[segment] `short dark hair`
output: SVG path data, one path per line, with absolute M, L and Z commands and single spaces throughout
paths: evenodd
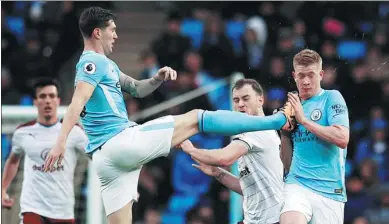
M 253 79 L 247 79 L 243 78 L 243 79 L 238 80 L 233 87 L 232 90 L 236 89 L 240 89 L 244 86 L 246 85 L 250 85 L 257 94 L 262 96 L 264 93 L 262 86 L 255 80 Z
M 90 38 L 92 35 L 93 30 L 96 28 L 101 28 L 101 29 L 105 28 L 109 26 L 108 22 L 111 20 L 115 20 L 117 18 L 116 17 L 110 10 L 104 9 L 100 7 L 89 7 L 84 10 L 81 14 L 79 20 L 79 28 L 84 38 Z
M 37 89 L 52 85 L 56 87 L 57 91 L 58 97 L 60 96 L 60 87 L 59 82 L 55 79 L 47 77 L 41 77 L 43 78 L 39 78 L 34 81 L 32 86 L 33 94 L 32 93 L 33 98 L 36 98 L 37 96 Z

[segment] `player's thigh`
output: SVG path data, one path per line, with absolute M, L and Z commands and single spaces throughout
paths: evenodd
M 305 216 L 301 212 L 295 211 L 289 211 L 281 214 L 280 219 L 280 224 L 307 224 L 307 220 Z
M 173 116 L 166 116 L 156 119 L 152 120 L 136 127 L 132 137 L 135 141 L 134 147 L 137 151 L 136 152 L 135 159 L 140 161 L 140 164 L 144 164 L 156 158 L 168 155 L 172 147 L 175 147 L 171 145 L 172 140 L 175 126 L 175 121 Z
M 310 198 L 313 210 L 312 219 L 310 223 L 311 224 L 343 224 L 344 218 L 344 203 L 342 202 L 336 201 L 314 193 L 311 194 L 313 194 Z
M 196 109 L 188 112 L 184 114 L 173 116 L 174 120 L 174 131 L 171 143 L 172 147 L 176 146 L 192 136 L 198 133 L 199 132 L 198 125 L 198 116 L 200 112 L 204 110 L 201 110 Z
M 109 140 L 102 146 L 100 151 L 117 167 L 129 171 L 154 159 L 159 157 L 166 156 L 169 154 L 171 146 L 171 141 L 174 129 L 174 120 L 172 116 L 167 116 L 153 120 L 140 125 L 125 129 L 120 133 Z
M 131 170 L 118 166 L 112 161 L 110 157 L 103 153 L 103 150 L 98 150 L 93 154 L 92 158 L 93 168 L 96 172 L 100 182 L 101 194 L 105 210 L 107 217 L 125 207 L 130 203 L 138 200 L 138 193 L 137 189 L 138 187 L 139 177 L 142 166 L 138 166 L 138 167 Z
M 284 202 L 281 210 L 280 217 L 280 224 L 304 224 L 308 223 L 311 219 L 312 215 L 312 208 L 306 194 L 305 189 L 298 185 L 294 184 L 285 184 L 283 192 Z
M 108 224 L 127 224 L 132 223 L 132 208 L 133 202 L 129 202 L 129 203 L 120 209 L 107 216 Z

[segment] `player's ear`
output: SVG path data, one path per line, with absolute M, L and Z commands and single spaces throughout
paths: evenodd
M 292 76 L 295 81 L 296 81 L 296 75 L 294 71 L 292 71 Z
M 93 31 L 92 35 L 97 39 L 100 39 L 101 37 L 101 29 L 97 28 L 96 27 Z
M 37 101 L 37 97 L 35 96 L 33 100 L 34 107 L 35 106 L 39 105 L 38 104 Z
M 264 96 L 262 95 L 258 95 L 258 100 L 261 106 L 262 105 L 264 104 Z
M 319 74 L 320 78 L 321 81 L 324 75 L 324 70 L 321 70 Z

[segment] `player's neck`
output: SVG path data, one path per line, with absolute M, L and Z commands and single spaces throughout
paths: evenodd
M 258 108 L 257 116 L 265 116 L 264 112 L 262 108 L 260 108 L 259 110 Z
M 105 55 L 104 51 L 102 46 L 95 42 L 93 42 L 89 40 L 85 40 L 84 43 L 84 52 L 87 51 L 93 51 L 99 54 Z
M 58 117 L 53 117 L 49 119 L 47 119 L 43 117 L 38 117 L 37 120 L 38 123 L 44 126 L 51 126 L 57 123 L 58 121 Z

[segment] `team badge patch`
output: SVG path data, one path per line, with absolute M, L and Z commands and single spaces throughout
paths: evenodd
M 51 149 L 49 148 L 44 149 L 41 153 L 41 157 L 43 161 L 45 161 Z
M 310 117 L 312 121 L 316 121 L 320 119 L 322 116 L 322 112 L 318 109 L 314 109 L 316 110 L 313 110 L 310 116 Z
M 85 64 L 84 67 L 84 72 L 88 74 L 94 74 L 96 70 L 96 65 L 94 63 L 90 62 L 89 62 Z

